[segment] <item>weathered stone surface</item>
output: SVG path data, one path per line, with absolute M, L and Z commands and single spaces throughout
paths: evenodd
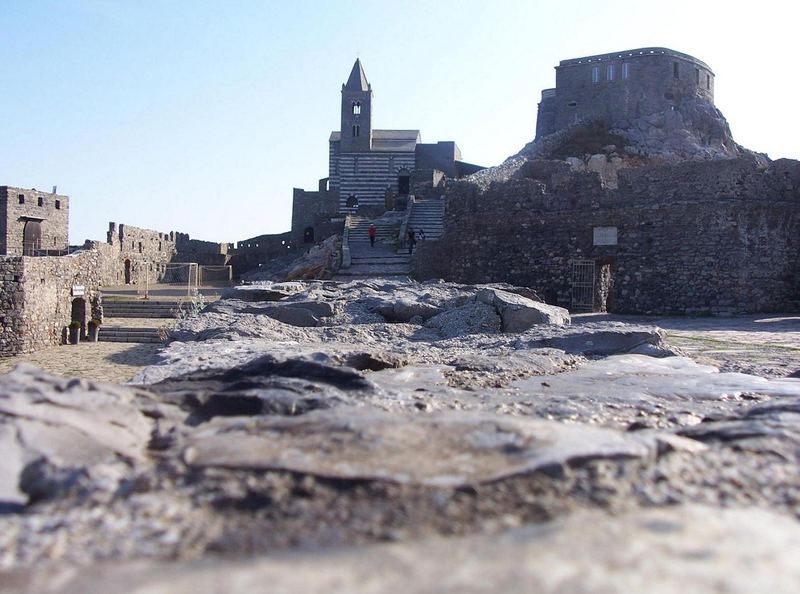
M 143 461 L 153 424 L 141 412 L 141 407 L 147 408 L 141 396 L 132 390 L 99 385 L 78 380 L 65 380 L 48 375 L 22 363 L 0 383 L 0 436 L 7 456 L 1 467 L 0 483 L 3 487 L 4 503 L 20 503 L 29 498 L 47 495 L 36 486 L 43 480 L 51 481 L 52 495 L 58 494 L 55 485 L 60 482 L 56 475 L 65 470 L 61 477 L 71 481 L 70 473 L 91 473 L 93 467 L 121 465 L 126 468 Z M 40 461 L 46 462 L 46 467 L 40 467 L 39 478 L 26 481 L 32 487 L 26 493 L 21 478 L 27 466 Z
M 223 591 L 233 594 L 258 591 L 268 584 L 271 592 L 302 592 L 310 594 L 344 591 L 354 593 L 388 594 L 402 591 L 411 594 L 448 593 L 583 594 L 588 592 L 674 594 L 685 592 L 747 594 L 762 592 L 794 594 L 800 579 L 795 553 L 800 546 L 800 524 L 782 515 L 759 509 L 722 510 L 703 506 L 674 507 L 638 511 L 612 517 L 601 513 L 583 512 L 563 520 L 536 527 L 521 527 L 503 534 L 365 547 L 328 553 L 317 551 L 239 561 L 221 560 L 176 564 L 139 562 L 103 565 L 88 569 L 65 565 L 7 575 L 0 592 L 72 594 L 101 591 L 107 594 L 210 594 Z
M 564 325 L 570 322 L 569 313 L 566 309 L 541 303 L 518 295 L 495 289 L 483 289 L 476 296 L 477 300 L 494 306 L 502 320 L 502 331 L 507 332 L 522 332 L 538 324 L 547 324 Z
M 376 479 L 402 483 L 454 487 L 479 484 L 545 467 L 594 458 L 628 458 L 646 456 L 651 449 L 646 442 L 632 436 L 598 428 L 573 426 L 543 421 L 504 418 L 500 416 L 464 414 L 432 415 L 406 417 L 384 413 L 360 413 L 349 411 L 345 414 L 321 412 L 307 415 L 300 419 L 269 419 L 252 424 L 232 423 L 199 431 L 189 438 L 181 456 L 191 467 L 212 467 L 285 470 L 330 478 L 355 480 Z M 334 450 L 325 446 L 335 442 Z

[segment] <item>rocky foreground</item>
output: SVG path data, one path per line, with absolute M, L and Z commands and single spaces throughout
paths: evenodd
M 326 282 L 268 284 L 238 288 L 177 328 L 160 361 L 123 386 L 57 378 L 25 365 L 0 378 L 0 592 L 120 593 L 305 592 L 797 592 L 800 582 L 800 380 L 717 372 L 671 350 L 659 328 L 610 322 L 572 323 L 566 310 L 542 304 L 530 290 L 518 287 L 404 283 L 376 280 L 345 284 Z

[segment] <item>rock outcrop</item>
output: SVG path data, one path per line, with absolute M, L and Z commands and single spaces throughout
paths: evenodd
M 659 328 L 570 318 L 523 287 L 375 281 L 266 284 L 238 289 L 181 324 L 160 359 L 125 387 L 57 378 L 24 366 L 0 379 L 0 440 L 4 454 L 0 469 L 0 592 L 245 592 L 270 584 L 275 590 L 378 592 L 467 590 L 471 591 L 622 592 L 650 586 L 654 570 L 662 592 L 682 591 L 689 573 L 694 591 L 747 591 L 764 583 L 774 592 L 792 591 L 798 577 L 792 554 L 800 541 L 796 517 L 800 508 L 800 379 L 773 380 L 717 370 L 674 355 Z M 275 318 L 274 311 L 306 310 L 318 319 L 313 327 Z

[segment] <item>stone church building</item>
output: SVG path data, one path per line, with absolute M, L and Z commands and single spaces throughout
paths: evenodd
M 387 197 L 406 197 L 413 192 L 414 183 L 450 178 L 457 179 L 483 169 L 478 166 L 462 161 L 461 151 L 454 141 L 422 144 L 420 130 L 378 129 L 373 127 L 373 92 L 360 60 L 356 59 L 346 83 L 342 84 L 340 129 L 332 132 L 329 138 L 329 176 L 320 180 L 317 191 L 294 190 L 291 241 L 296 248 L 315 243 L 341 230 L 343 217 L 348 214 L 359 213 L 380 214 L 386 209 Z

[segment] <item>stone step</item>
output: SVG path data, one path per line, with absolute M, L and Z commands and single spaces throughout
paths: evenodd
M 157 328 L 140 328 L 113 326 L 107 326 L 103 325 L 100 329 L 98 336 L 99 342 L 119 342 L 142 343 L 158 343 L 163 342 Z
M 337 275 L 346 276 L 373 276 L 396 275 L 407 275 L 410 271 L 410 267 L 407 265 L 390 266 L 386 265 L 353 265 L 348 268 L 340 269 Z

